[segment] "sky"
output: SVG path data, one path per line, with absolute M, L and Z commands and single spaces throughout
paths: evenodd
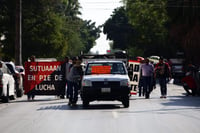
M 104 24 L 106 20 L 110 18 L 110 16 L 114 10 L 116 8 L 122 6 L 121 0 L 79 0 L 81 8 L 81 14 L 82 12 L 81 18 L 85 20 L 92 20 L 92 22 L 96 22 L 96 26 L 98 26 Z M 105 54 L 107 50 L 109 50 L 110 49 L 109 44 L 109 40 L 106 40 L 106 35 L 105 35 L 102 33 L 101 33 L 99 38 L 96 40 L 96 44 L 91 50 L 91 52 L 96 53 L 97 53 L 97 50 L 99 54 Z

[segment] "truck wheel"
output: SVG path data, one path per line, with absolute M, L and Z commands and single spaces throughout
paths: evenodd
M 8 103 L 9 101 L 9 97 L 7 96 L 3 96 L 2 99 L 3 104 L 4 103 Z
M 62 99 L 65 99 L 65 95 L 60 95 L 61 100 Z
M 89 101 L 87 100 L 83 100 L 83 107 L 88 107 L 89 105 Z
M 127 97 L 123 99 L 122 103 L 126 109 L 127 108 L 129 107 L 129 96 L 127 96 Z

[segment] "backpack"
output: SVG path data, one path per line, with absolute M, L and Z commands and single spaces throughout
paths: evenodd
M 76 66 L 74 67 L 73 68 L 73 80 L 74 82 L 78 82 L 81 81 L 83 73 L 82 67 L 80 66 Z

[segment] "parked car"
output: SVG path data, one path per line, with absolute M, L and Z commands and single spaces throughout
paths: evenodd
M 24 92 L 23 84 L 24 70 L 23 68 L 16 67 L 14 63 L 12 62 L 5 62 L 6 65 L 10 71 L 13 76 L 13 77 L 15 81 L 15 88 L 16 96 L 19 97 L 23 96 Z
M 130 81 L 129 79 L 127 70 L 124 63 L 121 61 L 91 61 L 93 62 L 88 62 L 82 81 L 81 96 L 83 102 L 83 106 L 88 106 L 90 101 L 101 100 L 105 100 L 103 101 L 110 100 L 116 100 L 121 101 L 124 106 L 125 107 L 129 107 L 129 103 L 130 85 Z
M 0 61 L 0 100 L 1 98 L 3 102 L 9 102 L 9 100 L 14 100 L 15 98 L 15 81 L 12 74 L 6 65 L 3 61 Z
M 136 59 L 137 61 L 141 61 L 145 59 L 144 58 L 140 56 L 137 56 Z
M 184 63 L 183 65 L 184 59 L 182 58 L 172 58 L 170 59 L 169 59 L 171 70 L 172 78 L 174 78 L 176 80 L 180 80 L 185 76 L 184 67 Z
M 172 78 L 178 79 L 182 79 L 185 75 L 185 73 L 183 69 L 183 64 L 172 64 L 171 66 L 171 70 Z
M 157 64 L 159 61 L 160 57 L 155 55 L 150 56 L 148 57 L 149 61 L 155 63 L 153 64 Z

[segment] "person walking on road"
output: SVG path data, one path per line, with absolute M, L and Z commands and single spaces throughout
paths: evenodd
M 27 98 L 29 102 L 32 98 L 33 101 L 35 97 L 34 91 L 29 91 L 27 94 Z M 31 59 L 27 61 L 31 62 L 36 62 L 36 58 L 35 55 L 32 55 L 30 58 Z
M 76 57 L 75 57 L 72 59 L 73 65 L 70 69 L 69 76 L 69 101 L 68 105 L 76 105 L 76 103 L 78 99 L 78 90 L 80 89 L 79 87 L 81 86 L 79 86 L 83 73 L 83 72 L 80 59 L 79 59 Z
M 67 89 L 65 90 L 66 92 L 66 97 L 69 98 L 69 74 L 71 65 L 73 65 L 69 62 L 69 58 L 67 55 L 65 58 L 65 77 Z
M 161 94 L 160 98 L 166 98 L 167 96 L 167 79 L 172 77 L 171 76 L 170 68 L 169 64 L 163 61 L 163 57 L 160 57 L 159 61 L 155 66 L 155 75 L 154 73 L 155 78 L 157 78 L 159 82 Z
M 140 77 L 138 86 L 139 92 L 139 97 L 146 95 L 145 94 L 143 87 L 143 80 L 142 76 L 141 76 Z M 145 62 L 144 58 L 143 60 L 140 60 L 141 66 L 145 63 Z M 140 71 L 140 75 L 143 75 L 142 74 L 142 71 Z
M 153 75 L 151 77 L 151 83 L 150 92 L 154 91 L 152 90 L 156 88 L 156 82 L 155 75 L 154 77 L 155 72 L 153 72 Z M 152 65 L 154 71 L 154 63 L 153 61 L 152 61 L 150 61 L 151 66 Z
M 149 63 L 149 59 L 146 58 L 145 61 L 145 63 L 141 65 L 142 76 L 143 84 L 143 88 L 145 93 L 145 97 L 147 100 L 150 96 L 152 81 L 151 82 L 152 78 L 153 75 L 154 71 L 154 70 L 153 66 Z

